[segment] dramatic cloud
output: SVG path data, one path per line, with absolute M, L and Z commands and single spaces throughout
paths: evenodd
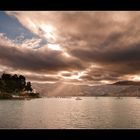
M 41 82 L 47 82 L 51 81 L 52 82 L 56 82 L 61 80 L 61 77 L 60 77 L 56 75 L 54 76 L 50 75 L 52 76 L 38 75 L 35 74 L 31 75 L 32 74 L 28 75 L 30 74 L 26 75 L 26 78 L 32 80 L 30 81 Z
M 7 36 L 2 33 L 0 35 L 0 62 L 2 66 L 10 67 L 16 70 L 22 70 L 26 72 L 42 73 L 42 76 L 34 78 L 30 76 L 30 78 L 36 80 L 41 81 L 45 81 L 50 78 L 43 76 L 47 73 L 52 75 L 52 81 L 65 80 L 99 83 L 108 82 L 112 82 L 120 80 L 125 80 L 133 78 L 140 75 L 140 38 L 139 34 L 140 30 L 140 12 L 118 12 L 120 11 L 112 12 L 66 12 L 40 11 L 42 12 L 25 11 L 15 12 L 17 11 L 9 12 L 6 12 L 8 16 L 13 17 L 19 21 L 19 23 L 31 32 L 37 36 L 29 39 L 24 39 L 24 36 L 22 35 L 18 37 L 14 40 L 10 40 Z M 19 43 L 16 39 L 23 40 Z M 53 77 L 55 75 L 59 76 L 56 78 Z
M 2 46 L 0 44 L 0 63 L 8 66 L 13 67 L 16 69 L 20 69 L 39 72 L 45 72 L 54 71 L 67 70 L 80 69 L 84 68 L 80 62 L 73 58 L 70 58 L 68 59 L 63 56 L 61 52 L 57 51 L 51 51 L 47 49 L 45 49 L 38 51 L 33 51 L 29 49 L 18 49 L 14 47 L 10 47 Z

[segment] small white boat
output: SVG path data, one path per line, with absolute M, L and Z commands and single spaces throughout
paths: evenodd
M 78 97 L 74 100 L 83 100 L 79 97 Z

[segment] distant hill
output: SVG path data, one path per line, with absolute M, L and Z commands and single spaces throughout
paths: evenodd
M 131 90 L 132 88 L 132 86 L 130 85 L 100 85 L 96 86 L 80 85 L 74 85 L 61 83 L 49 84 L 48 83 L 46 84 L 32 83 L 33 88 L 34 88 L 41 93 L 42 96 L 80 96 L 78 95 L 87 96 L 117 96 L 121 94 L 121 96 L 126 96 L 126 95 L 130 96 L 134 96 L 134 93 L 136 96 L 137 86 L 133 86 L 133 88 L 134 91 Z M 129 91 L 130 89 L 130 92 Z
M 131 85 L 140 86 L 140 82 L 132 81 L 119 81 L 112 84 L 113 85 Z

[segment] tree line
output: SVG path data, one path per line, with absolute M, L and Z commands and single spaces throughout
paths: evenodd
M 0 90 L 1 92 L 14 93 L 18 93 L 24 91 L 31 91 L 31 92 L 33 91 L 32 86 L 30 81 L 26 82 L 26 80 L 25 76 L 21 75 L 18 76 L 17 74 L 11 75 L 12 74 L 3 73 L 0 78 Z

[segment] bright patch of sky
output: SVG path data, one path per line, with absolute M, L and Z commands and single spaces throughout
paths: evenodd
M 33 33 L 29 30 L 20 24 L 20 22 L 14 17 L 12 17 L 6 14 L 5 12 L 1 11 L 0 12 L 0 33 L 4 34 L 4 36 L 5 36 L 11 40 L 14 40 L 15 43 L 20 44 L 24 42 L 26 40 L 36 38 L 34 39 L 39 39 L 41 38 L 37 35 Z M 36 48 L 34 49 L 39 48 L 45 44 L 47 44 L 47 40 L 44 40 L 42 37 L 41 40 L 39 44 L 37 45 L 39 46 L 34 47 Z

